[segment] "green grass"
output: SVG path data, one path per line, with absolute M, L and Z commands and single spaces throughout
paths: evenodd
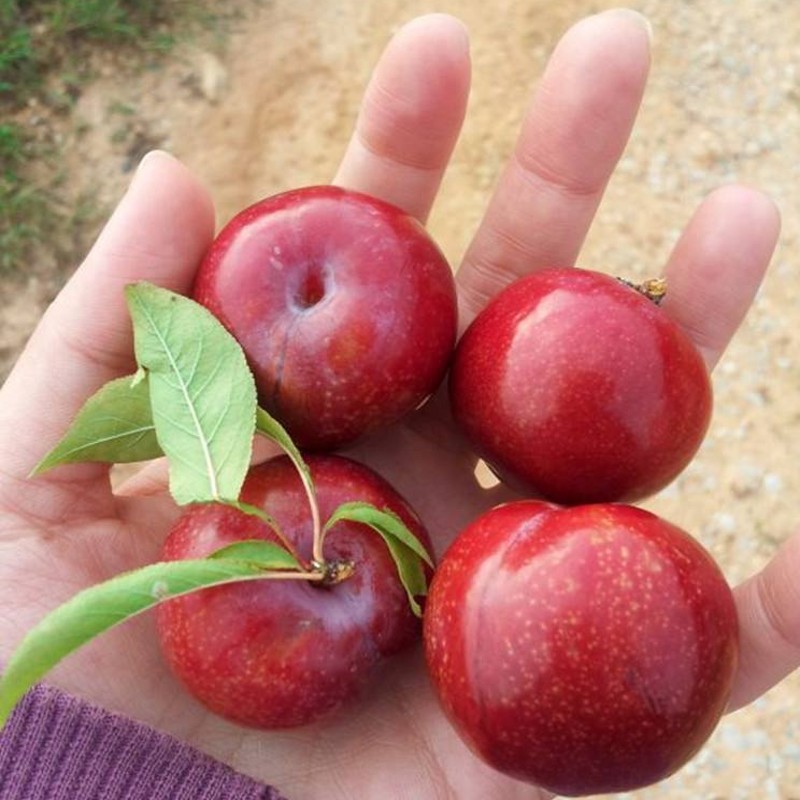
M 45 75 L 70 61 L 75 49 L 79 50 L 88 43 L 97 42 L 112 45 L 127 45 L 148 50 L 165 51 L 175 43 L 172 26 L 188 19 L 195 22 L 202 17 L 202 4 L 188 0 L 0 0 L 0 100 L 6 103 L 19 103 L 40 86 Z
M 90 79 L 87 56 L 92 48 L 128 48 L 132 52 L 163 54 L 172 48 L 177 39 L 198 30 L 219 28 L 230 16 L 213 11 L 214 0 L 0 0 L 0 172 L 0 273 L 7 275 L 19 270 L 30 256 L 33 245 L 59 234 L 71 234 L 87 214 L 87 210 L 66 209 L 58 199 L 57 177 L 49 186 L 33 185 L 29 166 L 34 160 L 55 166 L 50 173 L 58 175 L 58 154 L 38 143 L 20 120 L 19 112 L 33 100 L 50 110 L 68 114 L 84 82 Z
M 40 235 L 55 223 L 55 213 L 46 193 L 28 183 L 24 175 L 24 168 L 29 154 L 32 149 L 24 131 L 15 124 L 1 124 L 0 129 L 0 275 L 12 272 Z

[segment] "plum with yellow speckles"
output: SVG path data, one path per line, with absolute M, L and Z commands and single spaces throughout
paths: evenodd
M 424 616 L 424 641 L 428 671 L 445 712 L 470 747 L 495 769 L 558 794 L 574 796 L 625 791 L 657 782 L 679 769 L 696 753 L 714 729 L 726 707 L 738 659 L 738 625 L 732 593 L 713 559 L 688 533 L 644 510 L 620 504 L 599 504 L 562 508 L 535 499 L 501 505 L 478 518 L 458 536 L 441 560 L 431 585 Z
M 386 659 L 419 640 L 421 624 L 412 612 L 394 562 L 380 536 L 363 524 L 342 520 L 331 527 L 324 540 L 325 560 L 353 562 L 353 575 L 335 585 L 319 586 L 304 580 L 256 580 L 209 588 L 166 601 L 156 609 L 160 646 L 171 669 L 193 696 L 215 713 L 243 725 L 269 729 L 301 726 L 327 715 L 354 700 Z M 429 551 L 430 539 L 415 513 L 384 479 L 358 462 L 332 455 L 311 455 L 306 458 L 314 481 L 321 517 L 324 522 L 341 503 L 357 500 L 390 510 L 399 516 Z M 205 557 L 219 548 L 247 539 L 276 540 L 273 531 L 262 519 L 219 503 L 190 506 L 173 526 L 164 544 L 162 558 L 167 561 Z M 313 527 L 308 501 L 297 471 L 287 457 L 279 457 L 250 469 L 240 498 L 267 511 L 302 558 L 310 559 Z
M 640 500 L 664 487 L 684 469 L 699 448 L 708 427 L 712 405 L 711 383 L 703 359 L 687 335 L 647 295 L 609 276 L 577 268 L 545 269 L 519 280 L 498 294 L 471 324 L 458 344 L 450 376 L 450 394 L 454 417 L 478 451 L 501 478 L 544 499 L 567 504 Z
M 242 346 L 255 377 L 262 406 L 282 422 L 299 447 L 316 450 L 334 449 L 399 419 L 422 404 L 443 380 L 456 342 L 457 306 L 453 273 L 439 249 L 418 221 L 395 206 L 369 196 L 332 186 L 299 188 L 263 200 L 238 213 L 215 238 L 198 271 L 193 297 L 216 315 Z

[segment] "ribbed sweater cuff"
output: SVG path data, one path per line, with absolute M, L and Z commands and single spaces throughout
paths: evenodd
M 30 692 L 16 709 L 0 736 L 0 800 L 148 800 L 282 800 L 276 791 L 239 774 L 178 740 L 121 716 L 113 714 L 49 687 L 39 686 Z

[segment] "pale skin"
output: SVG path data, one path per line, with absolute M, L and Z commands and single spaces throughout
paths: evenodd
M 130 326 L 122 295 L 124 284 L 144 279 L 185 293 L 215 229 L 210 195 L 182 164 L 164 153 L 148 156 L 97 243 L 42 319 L 0 396 L 0 662 L 39 618 L 80 589 L 154 560 L 176 509 L 164 492 L 162 469 L 148 470 L 113 493 L 106 465 L 64 466 L 34 480 L 26 475 L 59 438 L 84 400 L 105 381 L 133 370 Z M 396 659 L 380 682 L 359 703 L 329 722 L 280 734 L 241 729 L 210 715 L 180 690 L 160 659 L 151 617 L 142 617 L 112 631 L 63 663 L 49 678 L 55 685 L 172 734 L 253 777 L 276 785 L 292 800 L 352 798 L 539 798 L 545 793 L 492 772 L 471 755 L 439 712 L 426 680 L 419 650 Z M 516 145 L 458 272 L 462 326 L 511 279 L 549 265 L 574 263 L 607 182 L 626 143 L 643 92 L 649 65 L 649 36 L 641 17 L 628 12 L 607 12 L 577 23 L 558 45 L 532 99 Z M 470 70 L 466 31 L 450 16 L 433 15 L 414 20 L 397 34 L 378 62 L 335 183 L 390 200 L 424 221 L 429 213 L 464 117 Z M 664 309 L 688 332 L 713 368 L 746 313 L 769 262 L 779 231 L 778 213 L 770 200 L 753 189 L 730 185 L 711 194 L 694 213 L 664 268 L 670 286 Z M 439 554 L 464 522 L 509 495 L 479 489 L 473 478 L 474 459 L 453 429 L 439 397 L 412 420 L 355 449 L 352 454 L 376 467 L 403 492 L 426 520 Z M 742 653 L 731 708 L 752 702 L 800 664 L 800 535 L 785 543 L 765 569 L 736 589 L 742 636 Z

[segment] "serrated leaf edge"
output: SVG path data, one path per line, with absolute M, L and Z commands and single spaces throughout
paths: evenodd
M 116 437 L 112 436 L 105 437 L 70 449 L 61 454 L 57 459 L 52 458 L 72 434 L 77 421 L 86 411 L 87 407 L 114 384 L 129 379 L 131 390 L 142 380 L 137 378 L 139 372 L 131 375 L 113 379 L 105 383 L 87 399 L 75 415 L 67 429 L 59 440 L 30 471 L 28 477 L 35 477 L 55 467 L 70 463 L 83 463 L 80 459 L 70 458 L 73 454 L 96 446 L 100 443 L 110 442 L 117 438 L 122 439 L 137 435 L 141 437 L 149 432 L 155 433 L 155 426 L 152 422 L 152 417 L 149 425 L 123 432 Z M 124 463 L 120 461 L 114 462 L 97 459 L 98 463 Z M 140 461 L 149 459 L 134 459 Z
M 173 354 L 149 309 L 146 302 L 142 302 L 142 285 L 152 286 L 148 284 L 139 284 L 128 286 L 125 290 L 129 303 L 135 302 L 146 319 L 161 345 L 172 371 L 173 375 L 177 377 L 178 386 L 190 413 L 191 419 L 196 432 L 197 441 L 200 442 L 209 482 L 211 499 L 220 499 L 219 487 L 215 465 L 194 404 L 185 382 L 174 358 Z M 150 372 L 145 365 L 140 365 L 140 369 Z M 160 439 L 156 428 L 156 437 Z

